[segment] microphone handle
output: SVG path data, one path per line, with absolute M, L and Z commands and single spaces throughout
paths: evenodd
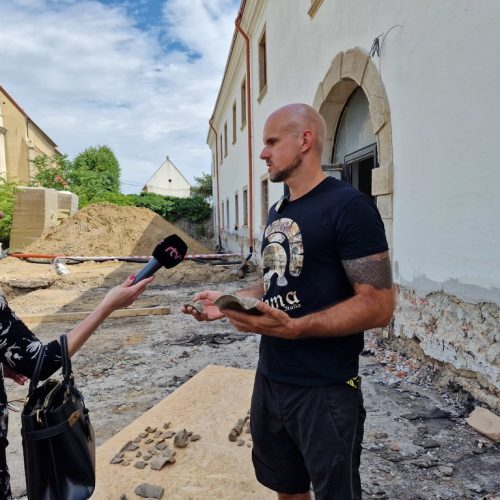
M 149 261 L 137 274 L 133 284 L 135 284 L 142 280 L 151 276 L 162 267 L 163 267 L 161 263 L 157 261 L 153 256 Z

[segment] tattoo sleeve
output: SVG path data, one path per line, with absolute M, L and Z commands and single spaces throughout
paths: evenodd
M 365 284 L 373 286 L 377 290 L 392 288 L 392 276 L 390 259 L 387 251 L 385 252 L 357 259 L 349 260 L 343 260 L 342 263 L 347 276 L 352 286 L 356 284 Z

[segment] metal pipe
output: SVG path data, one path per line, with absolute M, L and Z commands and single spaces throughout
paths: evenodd
M 149 260 L 152 256 L 72 256 L 61 254 L 34 254 L 18 253 L 14 252 L 8 254 L 9 257 L 13 257 L 21 259 L 66 259 L 71 260 L 92 261 L 115 260 L 140 259 Z M 185 255 L 184 260 L 211 259 L 220 259 L 224 257 L 243 257 L 243 255 L 236 253 L 216 253 L 212 254 L 191 254 Z
M 249 207 L 249 238 L 248 236 L 250 254 L 253 254 L 253 169 L 252 146 L 252 112 L 251 89 L 250 40 L 248 36 L 241 26 L 241 21 L 244 9 L 246 4 L 246 0 L 244 0 L 241 6 L 235 22 L 236 28 L 244 38 L 246 54 L 246 80 L 247 102 L 247 114 L 248 154 L 249 197 Z

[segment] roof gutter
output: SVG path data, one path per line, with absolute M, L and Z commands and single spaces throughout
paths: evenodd
M 236 28 L 243 37 L 245 41 L 246 55 L 246 66 L 247 116 L 248 150 L 248 187 L 249 198 L 248 202 L 249 220 L 249 233 L 248 237 L 250 254 L 253 254 L 253 169 L 252 146 L 252 103 L 251 99 L 250 48 L 250 40 L 248 36 L 241 26 L 242 17 L 246 2 L 246 0 L 244 0 L 241 6 L 235 22 Z

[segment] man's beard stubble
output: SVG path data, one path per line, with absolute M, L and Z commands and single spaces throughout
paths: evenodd
M 300 166 L 302 162 L 302 158 L 298 155 L 297 155 L 294 161 L 287 167 L 281 170 L 270 174 L 269 178 L 270 178 L 271 182 L 284 182 L 288 179 L 292 172 L 296 170 Z

